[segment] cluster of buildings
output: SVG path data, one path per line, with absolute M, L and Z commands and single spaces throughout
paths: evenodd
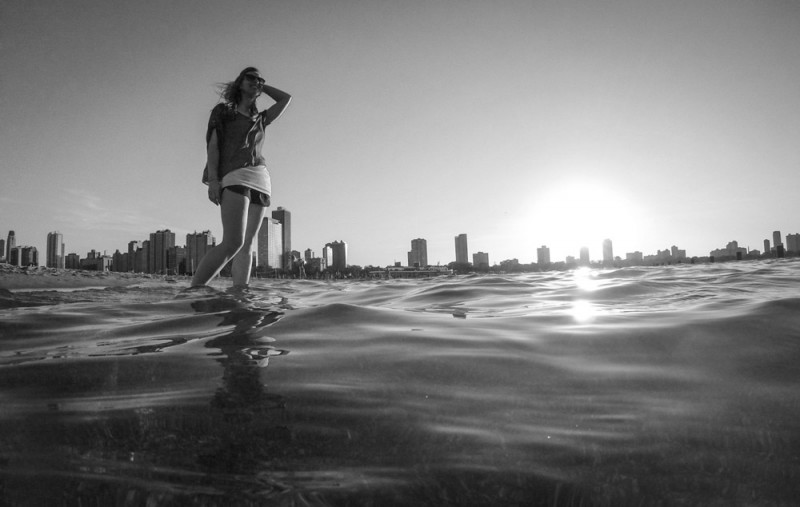
M 64 238 L 60 232 L 48 233 L 46 266 L 50 268 L 145 273 L 173 275 L 190 275 L 194 273 L 204 255 L 217 244 L 210 231 L 187 233 L 184 246 L 177 245 L 175 233 L 167 229 L 150 233 L 148 239 L 129 242 L 125 251 L 116 250 L 112 256 L 92 250 L 83 259 L 76 253 L 65 254 Z M 312 249 L 307 249 L 302 255 L 291 248 L 291 212 L 279 206 L 269 217 L 264 217 L 253 253 L 254 272 L 269 276 L 301 271 L 306 274 L 322 273 L 329 270 L 342 271 L 347 267 L 347 244 L 341 240 L 327 243 L 323 248 L 321 257 L 316 257 Z M 15 232 L 10 231 L 6 240 L 0 239 L 0 261 L 16 266 L 38 266 L 40 262 L 36 247 L 17 246 Z
M 588 247 L 582 247 L 577 258 L 569 256 L 562 262 L 552 262 L 550 250 L 545 244 L 536 249 L 536 261 L 527 267 L 539 270 L 553 270 L 568 269 L 584 266 L 593 266 L 613 267 L 675 264 L 689 262 L 714 262 L 718 260 L 751 259 L 773 257 L 796 256 L 800 255 L 800 234 L 787 234 L 785 245 L 781 240 L 781 231 L 773 231 L 772 245 L 769 239 L 764 239 L 764 252 L 739 247 L 737 241 L 732 241 L 723 249 L 717 249 L 710 252 L 708 257 L 687 257 L 686 250 L 675 246 L 659 251 L 652 255 L 645 255 L 639 251 L 625 253 L 625 259 L 614 255 L 612 239 L 605 239 L 602 244 L 602 259 L 592 261 Z M 489 270 L 488 253 L 482 252 L 473 253 L 471 265 L 468 256 L 467 234 L 459 234 L 455 239 L 455 252 L 456 262 L 450 266 L 460 270 L 466 266 L 479 271 Z M 408 253 L 408 267 L 423 268 L 427 266 L 427 243 L 425 239 L 418 238 L 411 241 L 411 249 Z M 500 269 L 513 270 L 522 269 L 523 265 L 516 259 L 503 260 L 499 265 Z
M 82 259 L 75 253 L 65 254 L 63 235 L 57 231 L 47 235 L 46 267 L 58 268 L 179 275 L 192 275 L 205 254 L 217 244 L 210 231 L 187 233 L 184 246 L 176 245 L 176 234 L 167 229 L 151 233 L 146 240 L 129 242 L 126 251 L 109 255 L 92 250 Z M 301 253 L 291 248 L 291 212 L 279 206 L 270 216 L 264 218 L 253 253 L 253 266 L 256 273 L 265 276 L 292 274 L 303 276 L 316 276 L 326 273 L 343 273 L 347 268 L 347 243 L 340 241 L 327 243 L 318 257 L 310 248 Z M 688 262 L 794 256 L 800 255 L 800 234 L 788 234 L 784 244 L 780 231 L 774 231 L 771 239 L 764 239 L 764 252 L 740 247 L 736 241 L 731 241 L 723 248 L 712 250 L 707 258 L 687 258 L 686 251 L 675 246 L 652 255 L 644 255 L 639 251 L 626 253 L 624 259 L 614 255 L 612 242 L 609 238 L 602 242 L 602 260 L 594 260 L 594 265 L 617 266 L 668 264 Z M 399 262 L 382 270 L 373 269 L 373 273 L 391 273 L 404 276 L 419 274 L 439 274 L 441 269 L 431 267 L 428 262 L 427 239 L 417 238 L 412 240 L 407 256 L 407 267 L 402 267 Z M 488 252 L 477 252 L 469 255 L 467 234 L 462 233 L 454 237 L 455 260 L 445 271 L 462 271 L 467 269 L 485 271 L 490 268 Z M 12 229 L 5 240 L 0 239 L 0 262 L 18 266 L 40 265 L 36 247 L 17 245 L 15 233 Z M 541 270 L 554 270 L 593 265 L 588 248 L 581 248 L 578 257 L 568 256 L 564 262 L 552 262 L 549 247 L 542 245 L 536 251 L 536 263 L 529 266 Z M 513 270 L 521 266 L 517 258 L 500 262 L 500 268 Z
M 782 236 L 780 231 L 774 231 L 772 237 L 772 243 L 769 238 L 763 240 L 764 249 L 763 253 L 758 250 L 745 248 L 739 246 L 737 241 L 731 241 L 722 249 L 716 249 L 710 252 L 710 257 L 714 259 L 735 259 L 771 257 L 776 257 L 781 258 L 788 255 L 795 256 L 800 255 L 800 234 L 787 234 L 785 244 L 782 240 Z
M 17 245 L 15 231 L 11 230 L 5 240 L 0 239 L 0 262 L 20 266 L 39 265 L 39 257 L 37 248 L 33 246 L 25 246 Z

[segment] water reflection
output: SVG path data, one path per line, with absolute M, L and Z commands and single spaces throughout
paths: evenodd
M 593 291 L 600 288 L 601 283 L 598 277 L 598 272 L 587 267 L 580 267 L 582 268 L 575 269 L 573 273 L 573 280 L 578 288 L 584 291 Z
M 284 455 L 286 451 L 285 443 L 291 442 L 291 431 L 282 421 L 285 402 L 281 395 L 268 392 L 263 377 L 270 358 L 286 355 L 288 351 L 274 347 L 275 339 L 266 335 L 266 328 L 280 319 L 284 313 L 273 305 L 263 306 L 263 302 L 244 292 L 227 298 L 196 301 L 192 306 L 198 313 L 216 312 L 221 308 L 225 309 L 220 326 L 233 326 L 232 332 L 206 342 L 205 348 L 218 349 L 217 360 L 223 367 L 222 384 L 211 399 L 209 415 L 214 431 L 197 457 L 199 466 L 208 473 L 243 474 L 256 475 L 266 462 Z M 261 488 L 268 487 L 266 478 L 262 477 Z
M 598 313 L 594 306 L 591 302 L 583 300 L 577 300 L 572 302 L 572 304 L 568 311 L 577 323 L 582 324 L 588 324 L 595 320 Z

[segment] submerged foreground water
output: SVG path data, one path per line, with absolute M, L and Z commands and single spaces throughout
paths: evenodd
M 185 285 L 157 282 L 121 289 L 0 293 L 0 505 L 753 505 L 793 505 L 800 495 L 800 260 L 387 281 L 256 281 L 248 291 L 188 290 Z

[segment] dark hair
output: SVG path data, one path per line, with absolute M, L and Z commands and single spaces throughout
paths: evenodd
M 227 83 L 222 83 L 218 85 L 220 97 L 223 100 L 227 103 L 235 106 L 240 102 L 242 97 L 240 88 L 246 74 L 252 72 L 261 72 L 255 67 L 248 67 L 241 71 L 235 80 Z

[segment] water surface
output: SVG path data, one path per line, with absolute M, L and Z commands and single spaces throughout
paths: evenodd
M 224 281 L 210 289 L 188 290 L 185 285 L 153 282 L 128 288 L 0 293 L 0 504 L 17 505 L 732 505 L 792 505 L 800 495 L 800 290 L 800 260 L 773 261 L 387 281 L 256 281 L 248 291 L 226 291 Z

